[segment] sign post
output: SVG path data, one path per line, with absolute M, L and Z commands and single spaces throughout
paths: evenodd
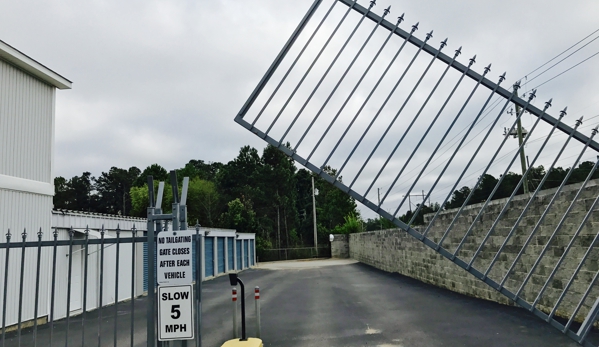
M 198 315 L 195 320 L 200 324 L 199 308 L 201 278 L 198 276 L 196 287 L 197 294 L 194 303 L 194 294 L 192 264 L 193 231 L 188 230 L 186 202 L 189 178 L 184 177 L 181 197 L 179 197 L 178 184 L 175 171 L 171 171 L 170 177 L 173 195 L 172 214 L 163 214 L 161 208 L 164 185 L 161 181 L 159 185 L 158 197 L 154 201 L 154 186 L 152 176 L 148 177 L 149 202 L 148 215 L 148 272 L 149 288 L 148 293 L 149 301 L 147 327 L 147 346 L 152 347 L 156 346 L 156 338 L 160 341 L 181 341 L 180 346 L 187 346 L 187 340 L 192 340 L 197 336 L 196 346 L 201 347 L 201 340 L 200 327 L 194 325 L 194 315 Z M 199 229 L 196 225 L 195 235 L 197 243 Z M 158 311 L 156 316 L 156 304 L 158 304 Z M 154 248 L 157 252 L 154 260 Z M 156 278 L 153 274 L 156 269 Z M 155 334 L 158 327 L 158 336 Z M 168 227 L 170 221 L 172 228 Z M 154 289 L 158 283 L 157 291 Z

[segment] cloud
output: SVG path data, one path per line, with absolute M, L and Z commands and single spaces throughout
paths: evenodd
M 240 147 L 247 144 L 261 149 L 266 144 L 232 120 L 312 3 L 308 0 L 291 2 L 272 0 L 240 1 L 127 1 L 103 0 L 4 1 L 0 15 L 0 38 L 73 81 L 73 90 L 57 92 L 55 174 L 68 177 L 90 171 L 96 176 L 114 166 L 122 167 L 137 166 L 142 169 L 156 162 L 170 169 L 181 167 L 190 159 L 227 162 L 235 157 Z M 410 2 L 391 0 L 379 0 L 374 12 L 380 13 L 388 4 L 392 6 L 390 20 L 405 12 L 404 31 L 420 21 L 419 38 L 434 28 L 433 46 L 448 37 L 447 55 L 463 45 L 462 63 L 477 54 L 476 71 L 493 62 L 490 79 L 495 81 L 501 72 L 508 71 L 507 87 L 596 29 L 596 15 L 599 11 L 599 3 L 577 0 L 569 2 L 536 0 L 525 2 L 510 0 L 499 2 L 445 1 L 437 0 Z M 569 106 L 568 125 L 584 113 L 588 118 L 598 114 L 598 57 L 540 88 L 536 102 L 537 106 L 554 97 L 553 116 L 565 106 Z M 529 89 L 598 51 L 599 39 L 549 72 L 531 82 L 523 79 L 524 88 Z M 350 101 L 339 123 L 345 128 L 376 81 L 367 77 L 362 88 Z M 348 95 L 370 58 L 360 58 L 339 91 L 342 96 Z M 363 113 L 372 116 L 393 84 L 387 82 L 373 97 Z M 399 43 L 394 40 L 379 61 L 388 62 Z M 382 43 L 387 33 L 379 32 L 372 38 L 373 48 Z M 336 96 L 331 101 L 331 111 L 340 106 L 344 98 Z M 355 122 L 358 129 L 364 129 L 368 123 L 364 115 Z M 305 146 L 313 146 L 319 137 L 310 133 Z M 416 104 L 424 102 L 425 92 L 413 95 Z M 384 64 L 373 65 L 372 73 L 381 74 Z M 435 83 L 433 79 L 422 82 L 425 91 Z M 322 14 L 332 2 L 325 0 L 319 10 Z M 306 112 L 313 116 L 319 108 L 310 105 Z M 325 80 L 323 88 L 332 88 L 335 80 Z M 295 131 L 289 136 L 296 141 L 303 131 Z M 438 108 L 441 101 L 433 99 L 430 109 Z M 390 110 L 380 116 L 386 120 L 394 115 Z M 303 102 L 293 99 L 292 107 L 297 109 Z M 415 83 L 416 74 L 406 80 L 407 85 Z M 389 104 L 397 109 L 401 103 L 394 99 Z M 314 102 L 323 102 L 325 96 L 319 95 Z M 354 53 L 359 47 L 354 45 L 347 49 Z M 303 119 L 297 124 L 306 127 L 308 123 Z M 366 138 L 369 147 L 376 138 Z M 533 120 L 524 118 L 526 128 Z M 315 69 L 323 73 L 325 64 Z M 371 58 L 376 50 L 368 47 Z M 320 17 L 314 16 L 312 28 Z M 322 133 L 324 121 L 317 126 Z M 423 149 L 432 151 L 428 142 Z M 350 151 L 342 145 L 340 152 Z M 331 73 L 338 77 L 340 69 Z M 331 44 L 340 48 L 340 41 Z M 451 84 L 441 86 L 447 91 Z M 363 41 L 364 34 L 355 38 Z

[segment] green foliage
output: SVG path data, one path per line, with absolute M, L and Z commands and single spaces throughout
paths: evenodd
M 216 183 L 195 177 L 189 182 L 187 203 L 188 213 L 188 220 L 191 222 L 199 221 L 200 225 L 211 226 L 215 226 L 221 211 L 223 209 L 220 202 L 220 195 L 217 190 Z
M 388 229 L 393 229 L 397 228 L 397 226 L 387 219 L 379 216 L 378 218 L 374 219 L 368 218 L 364 224 L 365 231 L 383 230 Z
M 354 213 L 351 213 L 344 217 L 344 224 L 336 226 L 332 231 L 333 234 L 345 234 L 358 233 L 363 231 L 363 224 L 360 218 Z
M 145 184 L 147 187 L 147 177 L 152 176 L 154 181 L 168 181 L 168 173 L 165 168 L 157 164 L 153 164 L 144 169 L 135 181 L 133 186 L 140 187 Z
M 466 186 L 463 187 L 459 189 L 461 190 L 457 190 L 453 192 L 451 200 L 446 203 L 445 208 L 448 209 L 458 208 L 461 207 L 471 192 L 470 188 Z
M 259 227 L 256 221 L 256 217 L 251 201 L 237 198 L 227 203 L 227 211 L 222 214 L 221 217 L 220 223 L 224 228 L 235 229 L 239 232 L 244 233 L 259 233 Z

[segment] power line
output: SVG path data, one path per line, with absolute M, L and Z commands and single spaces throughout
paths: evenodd
M 552 61 L 554 60 L 582 42 L 594 34 L 598 32 L 599 32 L 599 29 L 596 30 L 571 46 L 542 65 L 538 67 L 534 70 L 525 75 L 527 76 L 530 75 L 540 69 L 544 66 L 548 64 Z
M 598 55 L 599 55 L 599 52 L 597 52 L 595 53 L 589 57 L 578 63 L 564 71 L 546 81 L 540 84 L 534 88 L 532 89 L 535 89 L 551 81 L 569 71 L 585 62 L 594 57 Z

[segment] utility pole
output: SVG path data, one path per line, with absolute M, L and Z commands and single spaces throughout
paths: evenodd
M 522 147 L 523 139 L 522 127 L 521 122 L 521 117 L 517 119 L 517 134 L 519 142 L 519 147 L 521 147 L 520 155 L 521 167 L 523 178 L 523 186 L 524 194 L 529 193 L 528 184 L 527 178 L 525 174 L 527 169 L 526 161 L 526 157 L 524 151 L 524 147 Z M 516 104 L 516 116 L 518 117 L 520 110 L 520 106 Z M 518 96 L 517 89 L 515 92 L 516 97 Z
M 315 194 L 314 177 L 312 177 L 312 190 L 313 210 L 313 219 L 314 239 L 314 244 L 317 257 L 318 256 L 317 239 L 317 230 L 316 211 L 315 198 Z

